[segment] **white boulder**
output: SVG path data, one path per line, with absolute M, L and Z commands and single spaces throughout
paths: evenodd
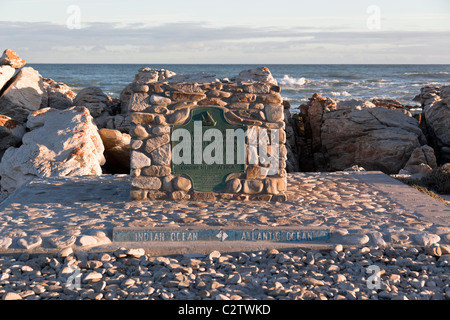
M 102 171 L 101 167 L 104 163 L 104 146 L 87 108 L 78 106 L 63 110 L 46 108 L 30 114 L 26 125 L 31 131 L 25 134 L 22 140 L 23 144 L 18 148 L 11 147 L 7 149 L 0 163 L 1 189 L 11 193 L 21 185 L 35 177 L 66 176 L 101 175 Z

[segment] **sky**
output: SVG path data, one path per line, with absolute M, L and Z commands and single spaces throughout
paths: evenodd
M 208 64 L 350 64 L 450 64 L 450 0 L 340 0 L 228 0 L 224 1 L 200 0 L 168 0 L 164 1 L 112 0 L 107 1 L 77 0 L 0 0 L 0 51 L 10 47 L 29 63 L 132 63 L 175 64 L 179 63 Z

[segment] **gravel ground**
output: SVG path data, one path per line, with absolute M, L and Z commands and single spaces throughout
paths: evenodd
M 0 296 L 5 300 L 21 299 L 30 300 L 130 300 L 270 300 L 318 300 L 450 300 L 450 247 L 436 245 L 423 249 L 412 247 L 387 248 L 367 247 L 349 249 L 336 244 L 333 250 L 322 251 L 301 249 L 280 251 L 273 249 L 268 251 L 226 254 L 215 251 L 207 255 L 191 254 L 161 257 L 152 257 L 145 254 L 143 249 L 121 249 L 108 253 L 74 253 L 71 248 L 62 249 L 57 255 L 30 255 L 26 252 L 15 258 L 8 256 L 0 256 Z

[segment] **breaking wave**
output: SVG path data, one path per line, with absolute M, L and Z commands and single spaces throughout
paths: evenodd
M 283 79 L 279 81 L 280 85 L 286 87 L 290 88 L 301 87 L 305 85 L 308 81 L 307 79 L 303 77 L 299 78 L 295 78 L 288 75 L 284 75 Z

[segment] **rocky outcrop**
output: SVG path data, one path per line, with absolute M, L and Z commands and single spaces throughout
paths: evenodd
M 415 97 L 416 101 L 420 102 L 423 107 L 423 113 L 426 124 L 427 138 L 430 144 L 435 150 L 438 164 L 442 164 L 450 161 L 450 86 L 445 86 L 440 88 L 432 86 L 428 86 L 421 89 L 421 94 Z
M 15 120 L 23 123 L 26 121 L 27 117 L 30 113 L 39 109 L 42 103 L 44 94 L 44 86 L 42 77 L 37 71 L 30 67 L 24 67 L 10 80 L 6 88 L 3 89 L 3 93 L 0 98 L 0 114 L 8 116 Z
M 51 79 L 43 78 L 44 92 L 45 93 L 42 100 L 41 108 L 50 108 L 63 110 L 69 108 L 73 106 L 73 101 L 76 96 L 76 94 L 72 91 L 70 87 L 65 84 L 61 82 L 57 82 Z
M 0 159 L 5 151 L 10 147 L 16 147 L 22 142 L 22 138 L 26 131 L 24 125 L 23 125 L 7 116 L 0 115 Z
M 162 69 L 154 69 L 147 67 L 138 70 L 132 83 L 128 84 L 122 91 L 120 94 L 120 104 L 121 114 L 128 114 L 128 106 L 131 99 L 132 91 L 132 86 L 135 84 L 141 84 L 152 83 L 165 80 L 164 79 L 172 77 L 176 75 L 176 73 L 168 70 Z
M 308 143 L 316 171 L 330 171 L 343 170 L 354 165 L 362 166 L 367 170 L 379 170 L 389 174 L 397 173 L 404 167 L 414 149 L 426 143 L 425 139 L 416 119 L 406 114 L 401 110 L 393 110 L 381 107 L 376 107 L 372 102 L 355 100 L 336 102 L 329 98 L 324 98 L 316 93 L 307 104 L 300 106 L 301 111 L 305 124 L 305 139 L 311 141 Z
M 117 130 L 102 128 L 104 129 L 100 129 L 99 133 L 106 151 L 104 152 L 106 161 L 103 167 L 105 171 L 111 174 L 121 173 L 124 174 L 130 174 L 130 142 L 131 138 L 129 134 L 123 133 Z
M 17 69 L 21 68 L 26 64 L 25 60 L 20 58 L 16 53 L 16 52 L 11 49 L 6 49 L 0 58 L 0 65 L 8 65 L 15 69 Z
M 431 173 L 433 169 L 437 167 L 436 157 L 435 156 L 434 149 L 427 145 L 425 145 L 415 149 L 412 153 L 410 158 L 403 169 L 398 174 L 407 174 L 411 175 L 418 174 L 424 174 Z
M 287 152 L 286 169 L 287 172 L 296 172 L 300 171 L 299 160 L 299 149 L 297 145 L 296 132 L 296 125 L 295 120 L 292 116 L 290 110 L 290 104 L 287 100 L 283 102 L 284 110 L 285 134 L 284 140 Z
M 273 85 L 277 86 L 278 84 L 277 80 L 273 77 L 270 71 L 267 67 L 258 67 L 260 68 L 251 69 L 240 72 L 236 79 L 237 82 L 266 82 Z
M 111 107 L 113 103 L 112 99 L 102 91 L 102 89 L 98 87 L 88 87 L 81 90 L 76 96 L 73 102 L 73 106 L 83 106 L 88 109 L 90 114 L 93 118 L 95 123 L 99 129 L 106 127 L 107 119 L 111 114 Z
M 101 166 L 105 162 L 103 154 L 104 148 L 97 129 L 87 108 L 78 106 L 63 110 L 59 110 L 47 108 L 31 113 L 26 124 L 31 131 L 25 134 L 22 140 L 23 144 L 18 148 L 11 147 L 6 150 L 0 164 L 1 189 L 10 193 L 26 182 L 36 177 L 65 176 L 99 175 L 102 173 Z

